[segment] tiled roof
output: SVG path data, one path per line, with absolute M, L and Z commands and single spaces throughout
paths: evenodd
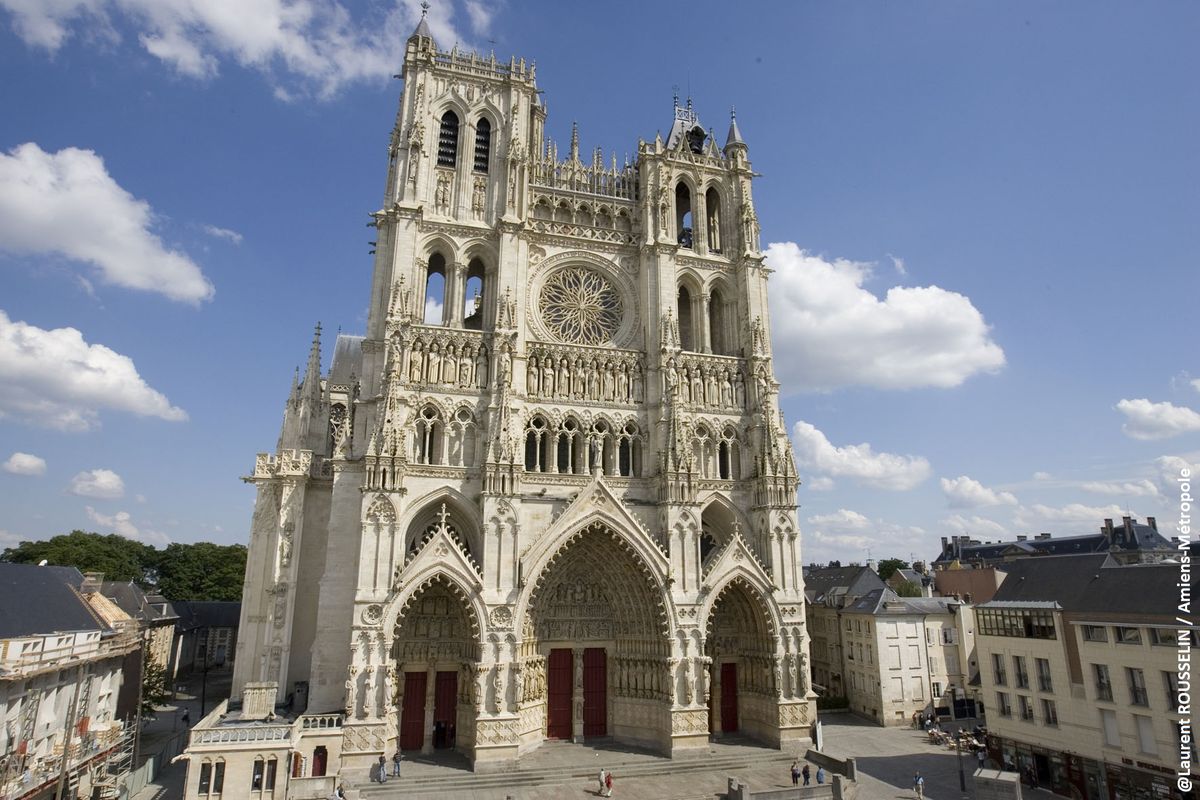
M 40 566 L 24 564 L 0 563 L 0 639 L 60 632 L 87 631 L 106 631 L 111 630 L 88 606 L 78 591 L 84 577 L 73 567 Z

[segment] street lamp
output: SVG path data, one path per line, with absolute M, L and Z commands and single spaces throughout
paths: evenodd
M 963 738 L 961 735 L 956 738 L 956 748 L 958 764 L 958 769 L 960 781 L 960 790 L 965 798 L 967 790 L 966 788 L 965 775 L 962 757 L 962 744 Z

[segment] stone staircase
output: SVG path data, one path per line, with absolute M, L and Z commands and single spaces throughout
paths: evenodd
M 357 783 L 358 796 L 364 800 L 381 800 L 385 798 L 470 796 L 469 792 L 483 790 L 511 790 L 514 796 L 520 796 L 522 789 L 559 784 L 587 784 L 589 789 L 595 785 L 596 776 L 601 766 L 611 771 L 618 781 L 627 781 L 631 778 L 701 772 L 722 772 L 732 774 L 745 769 L 777 766 L 783 775 L 795 757 L 780 751 L 761 748 L 739 748 L 734 752 L 706 753 L 672 759 L 612 751 L 612 758 L 598 758 L 587 753 L 589 760 L 579 760 L 575 763 L 548 763 L 501 771 L 477 773 L 448 768 L 434 772 L 424 769 L 419 774 L 389 779 L 386 784 Z

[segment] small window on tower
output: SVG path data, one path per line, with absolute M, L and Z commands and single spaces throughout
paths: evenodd
M 490 121 L 486 118 L 480 118 L 476 127 L 476 131 L 474 155 L 474 171 L 487 174 L 489 167 L 490 145 L 490 134 L 491 130 Z
M 458 145 L 459 119 L 453 111 L 447 111 L 442 117 L 440 125 L 437 162 L 438 166 L 451 167 L 456 166 Z

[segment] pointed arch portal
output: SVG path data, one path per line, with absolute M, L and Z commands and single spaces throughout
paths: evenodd
M 477 713 L 476 673 L 480 659 L 479 622 L 462 589 L 445 576 L 436 575 L 415 591 L 395 623 L 391 653 L 395 678 L 390 683 L 393 693 L 387 703 L 396 713 L 398 748 L 430 754 L 433 750 L 453 748 L 469 754 L 474 747 L 474 725 Z
M 520 660 L 525 677 L 519 713 L 527 728 L 522 733 L 523 743 L 535 743 L 545 738 L 578 740 L 591 736 L 611 736 L 615 741 L 669 749 L 671 696 L 668 676 L 669 632 L 661 593 L 650 576 L 650 571 L 625 538 L 604 523 L 593 522 L 570 539 L 536 578 L 524 614 Z
M 710 733 L 714 735 L 741 733 L 767 741 L 777 739 L 778 716 L 777 711 L 776 639 L 765 599 L 743 579 L 735 578 L 725 585 L 714 601 L 709 612 L 705 654 L 711 661 L 709 709 L 710 715 Z

